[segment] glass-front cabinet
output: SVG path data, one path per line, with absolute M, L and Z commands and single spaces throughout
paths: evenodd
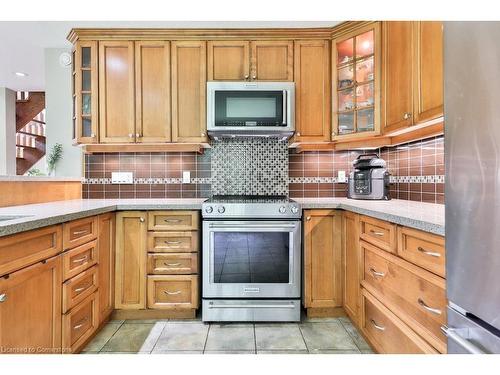
M 372 22 L 356 30 L 333 40 L 332 51 L 332 73 L 333 78 L 332 91 L 332 110 L 332 140 L 336 140 L 367 137 L 380 134 L 379 112 L 380 104 L 380 43 L 380 22 Z
M 85 144 L 98 142 L 98 69 L 98 50 L 96 41 L 78 41 L 75 45 L 72 54 L 72 78 L 73 100 L 73 135 L 74 143 Z

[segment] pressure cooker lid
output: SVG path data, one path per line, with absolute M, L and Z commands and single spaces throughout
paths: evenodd
M 378 157 L 378 154 L 374 153 L 369 153 L 371 154 L 364 154 L 360 155 L 355 159 L 353 163 L 353 167 L 357 169 L 382 168 L 386 168 L 386 161 Z

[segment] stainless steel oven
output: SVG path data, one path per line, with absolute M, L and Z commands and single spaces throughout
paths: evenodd
M 287 138 L 294 134 L 294 82 L 207 82 L 207 130 L 209 135 L 214 138 L 223 137 L 246 136 L 273 136 Z

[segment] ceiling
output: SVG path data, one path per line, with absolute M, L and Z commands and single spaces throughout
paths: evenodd
M 14 90 L 31 91 L 43 91 L 45 86 L 44 77 L 44 48 L 70 48 L 71 44 L 65 39 L 71 28 L 90 28 L 94 27 L 105 28 L 116 28 L 120 27 L 137 28 L 250 28 L 273 27 L 327 27 L 337 25 L 341 21 L 237 21 L 209 21 L 140 21 L 71 21 L 15 22 L 0 22 L 0 71 L 0 87 L 7 87 Z M 19 77 L 14 74 L 16 72 L 28 73 L 27 77 Z

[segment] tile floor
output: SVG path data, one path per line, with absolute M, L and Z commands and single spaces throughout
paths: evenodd
M 351 354 L 372 353 L 371 349 L 352 324 L 349 319 L 343 318 L 325 318 L 305 319 L 300 323 L 206 324 L 198 320 L 183 321 L 175 320 L 140 320 L 110 321 L 82 351 L 87 354 L 114 354 L 118 353 L 161 354 L 295 354 Z

